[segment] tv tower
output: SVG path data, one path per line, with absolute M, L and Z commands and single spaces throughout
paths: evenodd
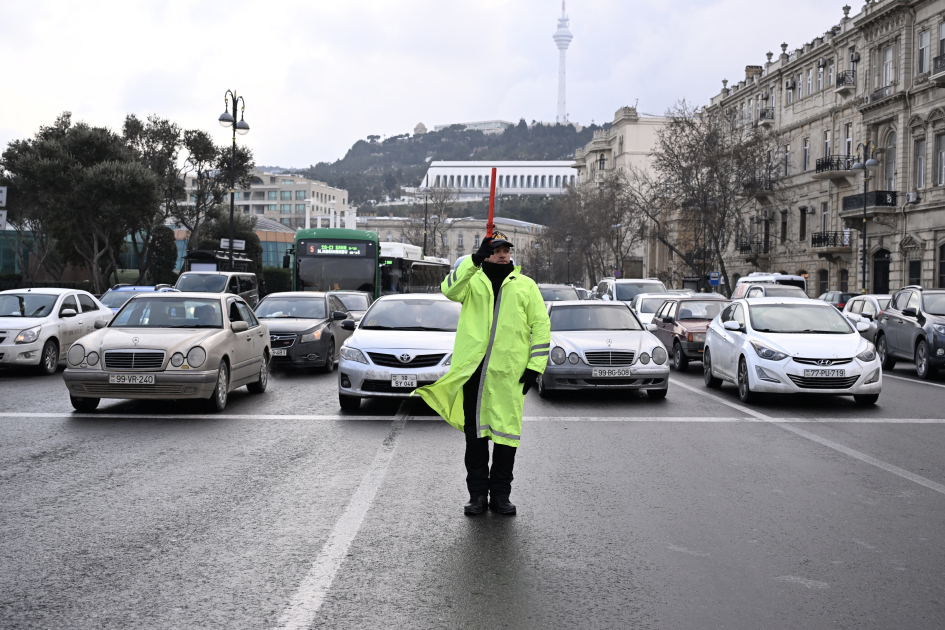
M 553 38 L 559 50 L 559 75 L 558 94 L 557 113 L 556 122 L 562 124 L 567 123 L 566 92 L 566 52 L 569 45 L 573 38 L 573 36 L 569 29 L 569 20 L 565 12 L 565 1 L 562 0 L 562 13 L 561 17 L 558 21 L 558 30 L 554 33 Z

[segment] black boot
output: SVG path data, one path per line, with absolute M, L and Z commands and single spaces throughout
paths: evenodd
M 482 514 L 486 507 L 487 503 L 487 495 L 470 495 L 470 500 L 464 507 L 464 513 L 468 515 L 477 515 Z
M 490 509 L 498 513 L 499 514 L 508 516 L 516 514 L 516 506 L 509 501 L 509 495 L 499 496 L 492 495 L 489 505 Z

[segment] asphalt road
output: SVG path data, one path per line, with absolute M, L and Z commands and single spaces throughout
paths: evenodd
M 932 628 L 945 627 L 945 378 L 922 384 L 904 367 L 888 373 L 876 408 L 857 407 L 850 398 L 772 397 L 746 409 L 732 387 L 705 389 L 697 363 L 689 374 L 673 374 L 667 400 L 650 402 L 645 395 L 587 393 L 542 400 L 530 392 L 512 496 L 519 516 L 464 518 L 463 437 L 420 404 L 371 403 L 355 415 L 339 412 L 334 374 L 275 373 L 265 394 L 233 393 L 226 412 L 214 416 L 187 403 L 104 401 L 96 414 L 73 414 L 61 379 L 0 370 L 0 628 Z

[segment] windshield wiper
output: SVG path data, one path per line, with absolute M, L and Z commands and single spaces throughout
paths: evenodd
M 159 328 L 171 328 L 175 329 L 184 328 L 222 328 L 222 326 L 205 324 L 199 324 L 189 325 L 185 324 L 183 325 L 162 326 Z
M 395 328 L 387 326 L 371 325 L 367 325 L 365 326 L 361 326 L 362 329 L 373 330 L 395 330 Z

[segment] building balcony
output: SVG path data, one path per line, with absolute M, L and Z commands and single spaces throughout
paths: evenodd
M 836 81 L 836 86 L 835 93 L 842 95 L 847 95 L 855 92 L 855 70 L 846 70 L 838 73 Z
M 885 99 L 889 97 L 892 93 L 892 86 L 886 86 L 875 90 L 870 94 L 869 103 L 874 103 Z
M 851 253 L 852 249 L 852 237 L 850 229 L 841 231 L 813 232 L 811 235 L 811 247 L 816 253 L 821 254 Z
M 880 214 L 891 214 L 895 212 L 897 207 L 897 191 L 867 191 L 865 199 L 866 214 L 868 218 Z M 843 205 L 840 215 L 844 218 L 854 218 L 863 214 L 864 210 L 864 193 L 854 195 L 850 195 L 843 198 Z
M 816 160 L 815 172 L 811 175 L 812 179 L 819 180 L 835 180 L 844 185 L 849 185 L 848 178 L 855 177 L 856 172 L 851 168 L 856 159 L 852 156 L 829 156 L 824 158 L 820 158 Z
M 753 262 L 761 258 L 767 258 L 770 254 L 770 241 L 759 240 L 757 241 L 742 241 L 739 245 L 739 254 L 749 262 Z
M 759 110 L 758 125 L 764 127 L 770 127 L 774 124 L 775 116 L 775 107 L 767 107 Z
M 932 71 L 930 77 L 931 81 L 939 85 L 945 85 L 945 54 L 933 58 L 932 63 Z
M 773 187 L 771 179 L 767 174 L 760 176 L 753 176 L 747 179 L 743 183 L 743 188 L 744 192 L 747 196 L 751 196 L 764 203 L 773 196 Z

